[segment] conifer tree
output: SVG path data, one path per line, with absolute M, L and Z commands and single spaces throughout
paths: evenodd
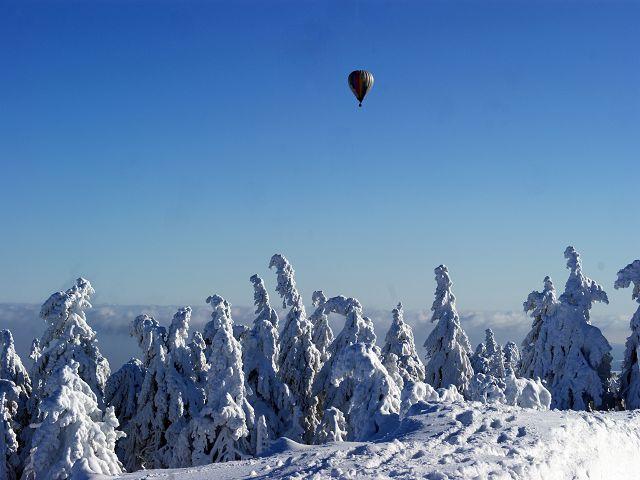
M 276 268 L 277 284 L 276 290 L 283 299 L 283 308 L 290 307 L 280 339 L 279 373 L 281 378 L 288 386 L 293 396 L 297 413 L 293 413 L 299 426 L 294 425 L 291 432 L 291 436 L 302 435 L 296 439 L 311 443 L 316 428 L 319 423 L 319 414 L 316 401 L 312 396 L 312 388 L 315 377 L 321 366 L 321 355 L 312 340 L 313 327 L 307 318 L 305 308 L 295 282 L 294 271 L 291 265 L 285 257 L 279 254 L 274 254 L 268 268 Z
M 256 434 L 256 442 L 265 443 L 267 438 L 276 439 L 287 431 L 292 411 L 292 401 L 289 389 L 281 380 L 278 374 L 277 362 L 279 354 L 279 346 L 278 319 L 275 310 L 271 307 L 268 294 L 265 288 L 263 280 L 257 275 L 253 275 L 250 279 L 254 289 L 255 318 L 253 327 L 247 334 L 243 351 L 243 363 L 246 381 L 251 391 L 249 400 L 255 411 L 256 417 L 261 417 L 265 430 L 261 431 L 259 442 Z M 265 447 L 259 447 L 256 443 L 256 449 Z
M 636 409 L 640 408 L 640 368 L 638 356 L 640 349 L 640 306 L 631 318 L 630 325 L 631 333 L 626 341 L 625 352 L 620 379 L 619 395 L 627 409 Z M 633 287 L 632 298 L 640 304 L 640 260 L 635 260 L 622 269 L 617 274 L 617 279 L 614 285 L 616 289 L 629 287 L 633 282 Z
M 254 412 L 247 400 L 240 343 L 233 337 L 233 322 L 229 303 L 217 294 L 207 298 L 207 302 L 213 307 L 212 319 L 206 328 L 210 351 L 209 362 L 210 368 L 207 375 L 207 398 L 206 403 L 199 416 L 191 421 L 188 435 L 192 453 L 192 464 L 197 465 L 243 459 L 251 453 L 249 439 L 249 426 L 254 424 Z
M 74 359 L 78 364 L 80 378 L 87 383 L 95 394 L 100 407 L 104 406 L 104 389 L 110 373 L 109 363 L 99 350 L 95 332 L 87 323 L 85 310 L 91 307 L 90 298 L 95 292 L 89 281 L 79 277 L 70 289 L 52 294 L 42 307 L 40 314 L 47 327 L 39 342 L 37 352 L 32 352 L 37 359 L 34 364 L 32 380 L 36 395 L 42 397 L 41 391 L 52 373 L 58 369 L 69 364 Z
M 466 334 L 462 328 L 455 304 L 455 297 L 451 289 L 452 283 L 446 266 L 440 265 L 434 270 L 436 283 L 435 299 L 432 306 L 433 315 L 431 321 L 437 324 L 424 343 L 427 353 L 425 381 L 435 388 L 446 388 L 453 384 L 463 396 L 468 390 L 470 380 L 474 373 L 469 358 L 471 354 L 471 348 Z
M 69 365 L 60 366 L 49 375 L 41 390 L 42 394 L 38 418 L 38 426 L 33 435 L 32 446 L 23 475 L 23 480 L 55 479 L 92 474 L 115 475 L 122 472 L 122 466 L 114 451 L 116 441 L 123 434 L 117 430 L 118 422 L 110 406 L 104 413 L 99 409 L 96 397 L 89 385 L 80 378 L 78 362 L 69 359 Z
M 392 310 L 393 320 L 385 338 L 385 343 L 381 352 L 384 364 L 387 370 L 397 370 L 401 380 L 398 385 L 401 390 L 406 383 L 422 382 L 425 378 L 425 368 L 416 350 L 413 333 L 411 328 L 408 324 L 404 322 L 402 304 L 398 302 L 398 305 Z

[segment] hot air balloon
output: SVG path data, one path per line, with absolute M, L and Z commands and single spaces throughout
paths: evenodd
M 355 70 L 348 75 L 348 85 L 359 102 L 359 107 L 362 107 L 362 102 L 369 91 L 373 87 L 374 79 L 373 74 L 365 70 Z

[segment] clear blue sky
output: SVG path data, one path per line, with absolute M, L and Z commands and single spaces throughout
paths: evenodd
M 315 288 L 359 297 L 367 306 L 389 308 L 399 299 L 411 308 L 430 306 L 434 288 L 433 269 L 439 262 L 449 265 L 461 309 L 519 309 L 525 297 L 549 272 L 561 287 L 566 279 L 562 250 L 571 242 L 583 254 L 586 272 L 612 290 L 616 270 L 640 255 L 638 207 L 640 140 L 640 2 L 174 2 L 128 1 L 24 2 L 0 1 L 0 123 L 1 201 L 0 301 L 39 302 L 80 274 L 94 282 L 98 303 L 197 304 L 214 291 L 243 306 L 253 301 L 248 277 L 257 271 L 274 285 L 266 266 L 272 253 L 283 252 L 294 264 L 306 301 Z M 360 110 L 345 83 L 354 68 L 371 69 L 377 82 Z M 623 292 L 607 311 L 632 312 L 630 292 Z

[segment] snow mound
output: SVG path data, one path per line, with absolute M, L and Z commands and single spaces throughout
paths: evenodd
M 304 446 L 283 438 L 277 441 L 270 456 L 180 470 L 143 471 L 116 477 L 130 480 L 148 478 L 172 480 L 289 479 L 412 479 L 419 478 L 445 480 L 462 479 L 540 479 L 551 480 L 574 479 L 636 479 L 640 463 L 640 412 L 610 412 L 540 411 L 498 404 L 483 404 L 476 402 L 426 402 L 415 403 L 409 413 L 399 424 L 395 432 L 376 442 L 341 442 L 317 446 Z

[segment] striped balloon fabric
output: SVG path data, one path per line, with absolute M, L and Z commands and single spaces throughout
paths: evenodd
M 348 79 L 349 86 L 359 102 L 359 106 L 362 107 L 362 102 L 369 91 L 372 87 L 374 82 L 374 77 L 369 71 L 363 70 L 355 70 L 349 74 Z

